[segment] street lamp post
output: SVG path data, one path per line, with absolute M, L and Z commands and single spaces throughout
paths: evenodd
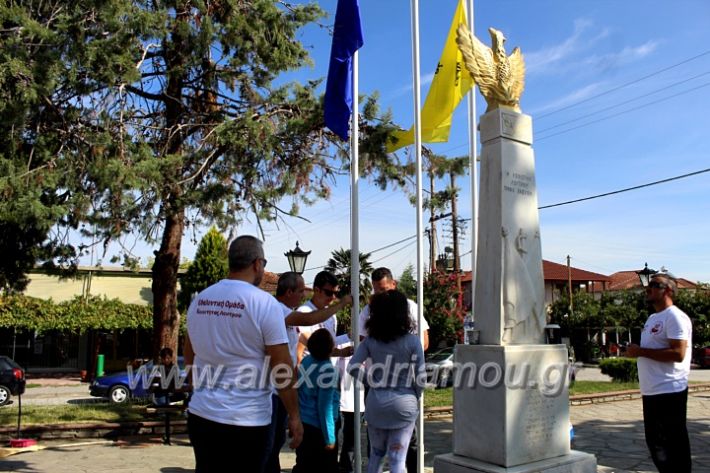
M 646 262 L 643 270 L 635 271 L 639 278 L 641 283 L 644 288 L 648 286 L 649 282 L 650 282 L 651 276 L 657 273 L 657 271 L 649 268 L 647 264 Z
M 296 242 L 296 249 L 291 250 L 284 254 L 287 257 L 291 271 L 301 275 L 304 271 L 307 259 L 311 252 L 311 251 L 306 252 L 299 248 L 298 242 Z

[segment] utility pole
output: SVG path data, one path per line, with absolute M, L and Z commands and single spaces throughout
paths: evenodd
M 455 191 L 455 176 L 453 172 L 449 172 L 450 179 L 450 183 L 452 191 L 451 202 L 451 217 L 452 225 L 453 247 L 453 259 L 454 261 L 453 268 L 456 273 L 460 272 L 460 259 L 459 252 L 458 229 L 457 204 L 457 194 Z
M 451 201 L 451 214 L 452 224 L 453 246 L 453 269 L 456 276 L 456 280 L 458 292 L 461 293 L 461 279 L 460 256 L 459 250 L 458 227 L 457 204 L 457 194 L 455 184 L 455 175 L 453 171 L 449 171 L 451 191 L 452 192 Z
M 574 315 L 573 314 L 573 300 L 571 271 L 571 267 L 570 262 L 571 258 L 568 254 L 567 256 L 567 260 L 568 278 L 568 286 L 569 304 L 569 308 L 570 316 Z
M 429 234 L 430 244 L 429 267 L 429 272 L 434 272 L 436 269 L 436 224 L 434 201 L 434 172 L 429 172 L 430 184 L 430 220 L 431 228 Z

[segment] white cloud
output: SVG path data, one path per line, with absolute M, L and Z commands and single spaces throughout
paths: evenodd
M 557 64 L 566 59 L 591 46 L 608 35 L 608 29 L 601 29 L 596 35 L 590 37 L 586 33 L 593 29 L 594 25 L 592 21 L 585 19 L 577 19 L 574 23 L 574 30 L 571 36 L 567 38 L 559 44 L 525 54 L 526 69 L 529 74 L 542 73 L 548 72 L 554 69 Z
M 560 97 L 537 108 L 534 108 L 529 112 L 533 115 L 539 114 L 551 110 L 557 110 L 586 99 L 598 93 L 607 84 L 602 81 L 590 84 L 573 91 L 565 96 Z
M 661 41 L 654 40 L 650 40 L 640 46 L 632 47 L 626 47 L 618 52 L 601 55 L 594 55 L 589 57 L 584 61 L 587 66 L 597 69 L 607 69 L 632 62 L 643 58 L 649 55 L 655 51 L 659 45 Z

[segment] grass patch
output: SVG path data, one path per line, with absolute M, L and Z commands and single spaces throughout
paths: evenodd
M 570 396 L 582 394 L 590 394 L 628 390 L 639 390 L 639 382 L 625 382 L 591 381 L 575 381 L 572 387 L 570 387 L 569 392 Z
M 145 420 L 143 406 L 135 404 L 118 405 L 106 404 L 78 404 L 76 405 L 42 406 L 24 405 L 22 411 L 22 425 L 73 423 L 118 422 L 125 422 Z M 12 405 L 0 408 L 0 425 L 7 426 L 16 425 L 17 421 L 18 409 L 17 402 Z
M 638 390 L 639 386 L 638 382 L 628 382 L 620 383 L 616 382 L 592 381 L 576 381 L 569 391 L 569 396 L 584 394 L 589 394 L 629 390 Z M 453 406 L 453 388 L 446 388 L 442 389 L 427 389 L 424 393 L 424 408 L 449 406 Z
M 42 385 L 41 384 L 33 383 L 30 383 L 26 384 L 26 389 L 35 388 L 41 387 Z
M 446 387 L 448 388 L 436 389 L 426 389 L 424 392 L 424 407 L 427 408 L 434 407 L 453 406 L 453 387 Z

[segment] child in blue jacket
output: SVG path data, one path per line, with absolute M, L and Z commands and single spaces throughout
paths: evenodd
M 329 331 L 325 329 L 317 329 L 308 340 L 307 347 L 310 354 L 303 359 L 299 368 L 299 386 L 298 391 L 300 414 L 304 429 L 303 441 L 296 450 L 296 463 L 293 468 L 293 473 L 337 473 L 337 421 L 339 417 L 340 393 L 338 371 L 329 359 L 334 347 L 334 341 Z

